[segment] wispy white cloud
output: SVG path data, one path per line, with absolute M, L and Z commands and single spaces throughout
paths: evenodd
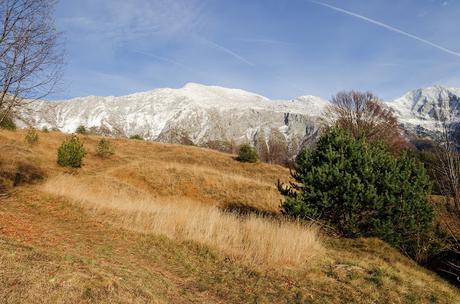
M 386 29 L 399 34 L 410 38 L 440 50 L 444 52 L 455 56 L 460 57 L 460 52 L 450 49 L 420 37 L 402 30 L 387 24 L 370 18 L 347 10 L 328 4 L 323 2 L 312 0 L 305 0 L 307 1 L 336 11 L 353 17 L 359 19 Z
M 195 0 L 178 0 L 174 1 L 164 0 L 155 0 L 151 1 L 137 0 L 99 0 L 97 4 L 105 10 L 103 15 L 87 13 L 89 8 L 93 5 L 92 1 L 86 0 L 82 0 L 74 9 L 79 10 L 80 15 L 75 15 L 71 17 L 65 17 L 58 20 L 65 26 L 74 29 L 80 29 L 86 34 L 98 36 L 112 40 L 123 41 L 140 39 L 155 35 L 172 35 L 179 32 L 184 32 L 193 31 L 200 24 L 200 20 L 203 7 L 202 3 Z M 79 7 L 86 8 L 86 10 Z

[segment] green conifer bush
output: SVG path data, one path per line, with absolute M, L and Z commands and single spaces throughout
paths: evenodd
M 79 125 L 81 126 L 78 126 L 75 132 L 75 133 L 84 135 L 87 134 L 87 131 L 85 126 L 83 125 Z
M 103 158 L 107 158 L 113 155 L 114 154 L 114 150 L 112 146 L 108 140 L 104 138 L 102 138 L 98 143 L 96 149 L 96 153 L 99 157 Z
M 244 144 L 240 147 L 238 155 L 236 159 L 237 160 L 241 162 L 245 162 L 254 163 L 258 161 L 259 159 L 259 157 L 256 150 L 248 144 Z
M 378 237 L 388 242 L 414 258 L 420 241 L 432 231 L 434 216 L 434 211 L 428 200 L 431 187 L 431 182 L 422 163 L 405 153 L 397 156 L 389 152 L 383 144 L 369 142 L 364 138 L 356 138 L 342 129 L 334 128 L 322 136 L 314 149 L 305 151 L 299 155 L 296 161 L 296 169 L 293 173 L 296 182 L 287 186 L 279 184 L 279 189 L 285 198 L 281 208 L 285 214 L 300 218 L 320 220 L 334 227 L 346 237 Z
M 144 139 L 141 135 L 137 134 L 130 136 L 129 139 L 138 140 L 144 140 Z
M 64 140 L 61 145 L 58 149 L 58 157 L 57 161 L 60 166 L 67 167 L 77 168 L 81 167 L 82 161 L 86 153 L 85 149 L 82 143 L 76 135 L 71 135 Z

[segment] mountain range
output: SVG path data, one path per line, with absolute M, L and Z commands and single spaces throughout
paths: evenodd
M 330 102 L 319 97 L 311 96 L 302 96 L 289 100 L 271 100 L 263 96 L 242 90 L 190 83 L 179 89 L 163 88 L 141 93 L 117 97 L 112 96 L 106 97 L 91 96 L 59 101 L 41 101 L 32 103 L 28 110 L 23 113 L 21 123 L 39 128 L 55 128 L 65 132 L 74 132 L 78 126 L 82 125 L 96 133 L 118 136 L 128 136 L 139 135 L 146 139 L 172 143 L 186 143 L 205 146 L 215 143 L 232 142 L 239 144 L 246 142 L 255 145 L 272 141 L 283 141 L 289 146 L 289 150 L 295 150 L 302 145 L 315 138 L 319 126 L 321 114 Z M 439 129 L 438 119 L 444 115 L 450 115 L 457 124 L 460 118 L 460 89 L 434 86 L 412 91 L 393 101 L 385 102 L 393 109 L 403 127 L 410 132 L 423 133 L 434 132 Z

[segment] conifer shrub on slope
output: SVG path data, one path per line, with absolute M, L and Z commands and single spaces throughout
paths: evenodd
M 296 181 L 288 186 L 279 185 L 279 189 L 285 198 L 282 209 L 285 214 L 306 219 L 317 219 L 333 226 L 346 237 L 377 237 L 386 241 L 417 260 L 421 259 L 429 248 L 426 244 L 433 230 L 434 212 L 428 200 L 431 187 L 431 182 L 422 163 L 405 153 L 397 156 L 389 152 L 383 144 L 375 143 L 370 144 L 364 137 L 356 139 L 345 130 L 333 128 L 319 139 L 316 147 L 312 150 L 306 150 L 297 157 L 295 172 L 292 174 Z
M 144 139 L 141 135 L 137 134 L 130 136 L 129 139 L 136 140 L 144 140 Z
M 75 132 L 75 133 L 83 135 L 87 134 L 87 131 L 85 126 L 83 125 L 79 125 L 81 126 L 78 126 Z
M 86 151 L 82 143 L 76 135 L 73 135 L 66 138 L 58 149 L 58 157 L 57 161 L 60 166 L 67 167 L 77 168 L 81 167 L 82 161 L 85 155 L 86 155 Z
M 96 147 L 96 154 L 101 158 L 108 158 L 114 154 L 114 149 L 110 143 L 106 138 L 102 138 L 98 143 Z
M 258 162 L 259 158 L 257 152 L 253 147 L 248 144 L 244 144 L 240 147 L 238 155 L 236 158 L 237 161 L 243 162 L 254 163 Z

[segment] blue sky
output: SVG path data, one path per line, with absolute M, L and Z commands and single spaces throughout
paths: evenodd
M 57 27 L 63 32 L 66 46 L 66 62 L 62 84 L 59 91 L 49 98 L 56 99 L 90 95 L 121 95 L 163 87 L 180 87 L 189 82 L 240 88 L 261 94 L 271 98 L 288 98 L 309 94 L 328 98 L 338 91 L 351 89 L 370 90 L 385 99 L 395 98 L 412 89 L 436 84 L 460 87 L 460 0 L 330 0 L 324 1 L 290 0 L 162 0 L 61 0 L 57 6 L 56 17 Z

